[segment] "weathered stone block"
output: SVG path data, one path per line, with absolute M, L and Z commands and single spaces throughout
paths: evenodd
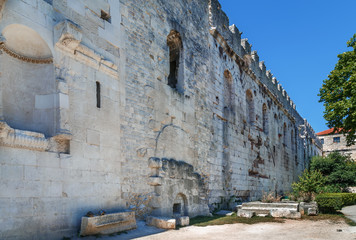
M 81 227 L 80 234 L 82 236 L 94 235 L 99 234 L 110 234 L 128 230 L 135 229 L 136 227 L 135 212 L 119 212 L 121 213 L 116 213 L 93 217 L 82 217 Z
M 162 183 L 162 178 L 160 177 L 155 176 L 151 176 L 150 178 L 149 176 L 149 180 L 148 184 L 152 186 L 160 186 Z
M 309 208 L 315 209 L 316 213 L 318 212 L 318 206 L 316 202 L 308 202 L 310 203 L 304 202 L 300 202 L 299 207 L 299 211 L 302 215 L 307 214 L 309 215 Z
M 317 214 L 317 208 L 313 207 L 309 208 L 308 209 L 308 213 L 307 211 L 308 216 L 316 216 Z
M 176 220 L 176 225 L 181 226 L 188 226 L 189 224 L 190 219 L 189 216 L 183 216 L 181 217 L 177 217 Z
M 240 209 L 241 210 L 238 210 L 237 215 L 238 217 L 253 218 L 251 217 L 255 216 L 255 212 L 251 211 L 248 211 Z
M 154 226 L 158 228 L 167 229 L 175 229 L 176 225 L 176 219 L 169 218 L 159 217 L 148 216 L 146 219 L 146 224 L 150 226 Z
M 301 218 L 301 216 L 300 212 L 293 211 L 286 209 L 274 209 L 270 211 L 270 215 L 273 217 L 277 217 L 281 218 L 282 217 L 295 219 L 296 218 Z
M 149 158 L 149 168 L 160 168 L 162 167 L 162 163 L 161 159 L 153 157 Z

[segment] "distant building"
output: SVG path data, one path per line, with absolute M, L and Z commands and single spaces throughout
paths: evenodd
M 318 133 L 317 134 L 323 146 L 323 156 L 327 156 L 329 154 L 334 151 L 337 151 L 341 153 L 347 155 L 345 154 L 350 155 L 352 159 L 356 160 L 356 145 L 353 145 L 349 147 L 346 146 L 346 138 L 344 135 L 337 132 L 333 133 L 334 129 L 332 128 Z

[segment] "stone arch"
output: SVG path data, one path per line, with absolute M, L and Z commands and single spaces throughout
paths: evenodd
M 156 142 L 155 155 L 157 157 L 171 158 L 179 160 L 192 161 L 194 154 L 194 144 L 189 134 L 183 129 L 176 125 L 170 124 L 171 125 L 166 125 L 162 127 L 156 138 Z
M 290 136 L 291 138 L 291 149 L 293 154 L 295 150 L 295 148 L 294 150 L 295 146 L 294 139 L 295 141 L 294 132 L 292 128 Z
M 287 146 L 287 126 L 285 122 L 284 121 L 283 128 L 283 142 L 284 146 Z
M 186 195 L 182 193 L 178 193 L 174 200 L 172 208 L 173 212 L 173 217 L 186 216 L 188 216 L 189 215 L 188 210 L 188 201 Z
M 247 121 L 252 125 L 254 125 L 255 121 L 255 117 L 254 102 L 253 95 L 250 89 L 249 88 L 246 92 L 246 107 Z
M 224 107 L 231 108 L 233 103 L 233 82 L 232 75 L 229 70 L 225 70 L 224 73 Z
M 268 118 L 267 105 L 264 103 L 262 107 L 262 128 L 264 133 L 267 134 L 269 133 L 269 125 Z
M 55 93 L 54 68 L 53 63 L 52 52 L 44 39 L 34 30 L 24 25 L 18 24 L 12 24 L 5 27 L 1 32 L 2 36 L 0 48 L 5 54 L 0 55 L 0 72 L 2 73 L 0 77 L 2 85 L 1 94 L 2 118 L 13 128 L 44 133 L 47 137 L 55 135 L 55 107 L 58 103 Z
M 183 91 L 183 79 L 182 54 L 183 46 L 181 36 L 179 32 L 175 30 L 171 30 L 168 36 L 167 37 L 167 43 L 169 50 L 169 70 L 168 83 L 167 83 L 170 87 L 179 91 Z

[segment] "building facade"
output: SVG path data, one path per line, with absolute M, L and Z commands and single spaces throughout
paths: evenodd
M 131 209 L 136 212 L 136 216 L 143 218 L 148 215 L 169 216 L 180 214 L 190 216 L 205 215 L 217 208 L 231 208 L 239 202 L 259 199 L 264 191 L 282 193 L 290 190 L 290 186 L 309 163 L 310 156 L 321 154 L 321 145 L 312 128 L 298 113 L 286 91 L 271 74 L 246 39 L 241 39 L 241 34 L 235 25 L 231 25 L 217 0 L 183 0 L 179 1 L 133 0 L 0 0 L 0 121 L 0 220 L 2 224 L 0 238 L 55 239 L 76 234 L 80 225 L 80 218 L 88 212 L 103 209 L 108 212 Z
M 332 152 L 338 152 L 345 155 L 349 155 L 352 159 L 356 161 L 356 146 L 354 145 L 350 146 L 346 146 L 346 138 L 344 135 L 337 132 L 334 133 L 334 129 L 333 128 L 317 133 L 317 135 L 323 147 L 322 156 L 326 156 Z

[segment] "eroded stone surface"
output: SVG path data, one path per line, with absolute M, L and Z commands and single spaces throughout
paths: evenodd
M 241 202 L 260 199 L 263 191 L 286 192 L 308 164 L 308 159 L 320 152 L 320 145 L 310 124 L 300 116 L 287 92 L 267 68 L 235 25 L 231 25 L 217 0 L 205 1 L 198 0 L 182 1 L 131 0 L 123 1 L 106 0 L 86 1 L 42 0 L 26 0 L 6 1 L 0 0 L 0 83 L 0 120 L 15 130 L 32 132 L 16 139 L 10 131 L 0 131 L 0 184 L 2 188 L 0 199 L 1 238 L 61 239 L 65 236 L 76 236 L 82 215 L 96 208 L 102 208 L 108 212 L 118 209 L 133 209 L 140 218 L 152 214 L 165 217 L 205 215 L 218 209 L 231 209 Z M 28 43 L 23 39 L 16 40 L 24 26 L 33 30 L 27 32 L 35 41 Z M 23 56 L 26 52 L 9 47 L 29 47 L 35 55 Z M 6 37 L 8 29 L 14 30 L 7 41 Z M 42 146 L 42 139 L 48 147 Z
M 167 229 L 175 229 L 176 225 L 176 219 L 160 217 L 148 216 L 146 219 L 146 224 L 150 226 L 154 226 L 158 228 Z
M 256 215 L 254 211 L 248 211 L 240 209 L 239 209 L 237 213 L 237 216 L 240 217 L 250 218 Z
M 187 216 L 183 216 L 181 217 L 177 217 L 176 220 L 176 225 L 181 226 L 188 226 L 189 224 L 190 218 Z
M 299 203 L 293 202 L 287 202 L 269 203 L 255 202 L 252 202 L 248 203 L 243 203 L 241 207 L 238 210 L 238 216 L 245 217 L 250 217 L 254 215 L 259 216 L 265 217 L 266 216 L 290 218 L 301 218 L 301 214 L 298 210 Z
M 299 207 L 299 211 L 303 216 L 304 214 L 311 215 L 317 215 L 318 211 L 318 206 L 316 202 L 300 202 Z
M 110 234 L 135 229 L 136 225 L 135 212 L 122 212 L 120 213 L 106 214 L 106 215 L 91 217 L 82 217 L 80 233 L 80 236 L 84 236 L 102 234 Z

